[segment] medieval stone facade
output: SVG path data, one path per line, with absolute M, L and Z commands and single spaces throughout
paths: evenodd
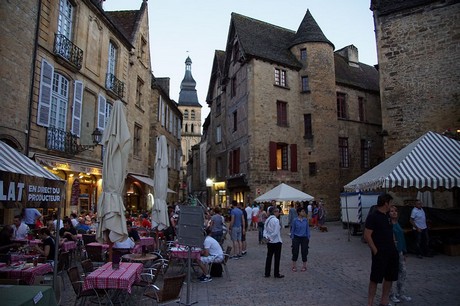
M 374 15 L 378 55 L 382 108 L 382 120 L 383 128 L 388 136 L 385 143 L 385 153 L 387 157 L 393 154 L 428 131 L 442 133 L 448 130 L 455 134 L 460 128 L 460 69 L 458 69 L 460 61 L 460 5 L 459 1 L 414 0 L 406 1 L 384 0 L 372 0 L 371 5 Z
M 213 182 L 210 205 L 228 206 L 230 201 L 252 202 L 256 197 L 283 182 L 325 201 L 330 218 L 339 217 L 339 194 L 343 185 L 382 160 L 382 139 L 378 134 L 381 130 L 378 72 L 375 68 L 359 62 L 357 49 L 351 45 L 334 53 L 334 46 L 324 35 L 308 10 L 297 31 L 288 30 L 238 14 L 232 13 L 226 51 L 216 51 L 207 98 L 211 110 L 204 134 L 208 145 L 207 156 L 208 173 Z M 259 33 L 265 33 L 262 39 Z

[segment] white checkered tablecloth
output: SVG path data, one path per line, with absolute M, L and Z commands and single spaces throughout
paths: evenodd
M 0 265 L 0 272 L 3 272 L 7 274 L 7 278 L 12 279 L 20 279 L 27 283 L 27 284 L 31 285 L 35 282 L 35 277 L 38 276 L 53 272 L 52 266 L 48 263 L 38 264 L 35 268 L 32 263 L 24 265 L 23 269 L 19 269 L 13 265 L 13 266 Z
M 135 281 L 139 278 L 143 268 L 143 265 L 139 263 L 127 263 L 121 262 L 118 270 L 112 269 L 112 263 L 110 262 L 104 265 L 91 273 L 86 277 L 83 286 L 83 290 L 96 289 L 116 289 L 127 290 L 128 293 L 131 293 L 132 286 Z

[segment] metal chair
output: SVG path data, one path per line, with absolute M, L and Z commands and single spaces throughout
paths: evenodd
M 163 281 L 163 285 L 161 289 L 154 285 L 149 286 L 144 293 L 144 296 L 154 299 L 157 303 L 157 305 L 163 305 L 168 304 L 172 302 L 180 302 L 181 294 L 182 287 L 186 277 L 186 274 L 183 274 L 169 277 L 165 277 Z
M 96 267 L 101 266 L 106 263 L 105 262 L 105 252 L 103 252 L 103 249 L 101 245 L 94 246 L 90 245 L 86 245 L 85 248 L 87 256 L 87 258 L 91 260 Z
M 95 270 L 92 261 L 90 259 L 86 259 L 86 260 L 81 261 L 81 265 L 83 270 L 84 275 L 86 276 Z
M 83 290 L 83 281 L 81 280 L 78 268 L 75 266 L 68 269 L 67 272 L 69 279 L 76 294 L 76 297 L 74 305 L 81 299 L 80 303 L 85 302 L 87 297 L 96 297 L 99 305 L 101 305 L 101 298 L 107 295 L 105 290 L 97 289 Z M 82 304 L 86 306 L 86 303 Z

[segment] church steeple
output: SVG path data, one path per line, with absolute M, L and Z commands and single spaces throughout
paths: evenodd
M 181 83 L 181 89 L 179 95 L 179 106 L 191 106 L 202 107 L 198 100 L 196 88 L 196 82 L 193 78 L 192 74 L 191 69 L 192 60 L 188 56 L 185 62 L 185 75 Z

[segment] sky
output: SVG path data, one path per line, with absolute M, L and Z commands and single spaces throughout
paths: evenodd
M 196 87 L 199 101 L 202 106 L 202 123 L 209 112 L 206 99 L 215 50 L 225 50 L 232 11 L 240 14 L 291 30 L 296 32 L 308 8 L 326 37 L 335 45 L 335 51 L 352 44 L 358 48 L 360 62 L 370 65 L 377 65 L 377 55 L 372 12 L 369 9 L 371 0 L 229 0 L 148 0 L 150 46 L 152 71 L 155 77 L 170 77 L 170 98 L 177 102 L 179 97 L 180 84 L 185 74 L 185 61 L 188 55 L 192 61 L 192 75 L 197 83 Z M 139 10 L 143 0 L 105 0 L 103 7 L 105 11 L 126 10 Z

